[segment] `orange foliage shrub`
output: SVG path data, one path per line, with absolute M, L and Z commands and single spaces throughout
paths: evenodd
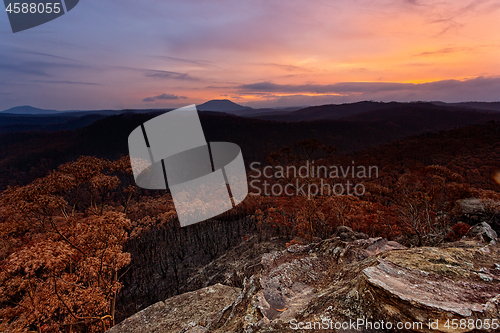
M 113 163 L 92 157 L 82 157 L 78 161 L 66 164 L 50 174 L 26 186 L 7 189 L 0 197 L 0 331 L 17 332 L 35 331 L 42 332 L 78 331 L 102 332 L 114 324 L 114 311 L 116 295 L 121 286 L 118 277 L 118 271 L 130 263 L 130 255 L 122 250 L 132 224 L 121 210 L 105 203 L 110 194 L 120 183 L 118 177 L 108 172 Z
M 470 228 L 471 227 L 467 224 L 462 222 L 459 222 L 452 227 L 450 232 L 446 235 L 445 240 L 449 242 L 459 241 L 462 237 L 466 235 Z

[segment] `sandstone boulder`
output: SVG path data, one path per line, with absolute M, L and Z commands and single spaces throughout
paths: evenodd
M 348 242 L 332 239 L 305 246 L 293 246 L 284 251 L 266 255 L 262 259 L 263 271 L 246 281 L 246 287 L 232 307 L 230 316 L 217 326 L 206 327 L 209 331 L 218 332 L 291 332 L 291 320 L 306 323 L 347 323 L 361 319 L 366 322 L 423 323 L 408 329 L 397 329 L 398 332 L 473 332 L 470 328 L 460 329 L 447 328 L 453 320 L 472 319 L 477 322 L 499 317 L 500 291 L 499 248 L 495 245 L 484 246 L 473 241 L 458 243 L 448 247 L 407 249 L 397 243 L 378 238 Z M 363 326 L 355 330 L 336 330 L 340 332 L 379 332 Z M 429 322 L 438 323 L 429 328 Z
M 454 329 L 450 325 L 452 320 L 473 320 L 475 323 L 500 317 L 500 246 L 493 243 L 486 244 L 472 240 L 465 240 L 440 247 L 406 248 L 398 243 L 379 238 L 359 239 L 348 243 L 337 237 L 306 245 L 293 245 L 284 250 L 262 255 L 259 271 L 245 277 L 242 289 L 236 297 L 237 290 L 222 286 L 216 287 L 213 298 L 203 289 L 190 296 L 185 294 L 153 306 L 150 312 L 136 314 L 133 321 L 122 323 L 114 332 L 139 332 L 140 330 L 127 330 L 128 326 L 143 327 L 143 332 L 216 332 L 292 332 L 292 322 L 333 324 L 364 321 L 364 324 L 377 322 L 394 323 L 421 323 L 421 325 L 392 330 L 399 332 L 481 332 L 469 327 Z M 328 332 L 380 332 L 385 331 L 362 326 L 355 329 L 333 329 Z M 164 310 L 167 301 L 179 310 Z M 170 317 L 160 327 L 161 316 Z M 187 304 L 195 304 L 193 310 Z M 436 324 L 429 327 L 429 321 Z M 482 331 L 495 332 L 491 329 Z
M 350 227 L 344 226 L 338 226 L 335 233 L 334 233 L 333 237 L 338 237 L 343 241 L 353 241 L 359 239 L 367 239 L 370 237 L 364 233 L 358 232 L 354 232 Z
M 499 233 L 500 233 L 500 201 L 488 199 L 470 198 L 457 200 L 458 211 L 459 213 L 458 220 L 466 223 L 470 225 L 476 225 L 485 222 L 490 225 L 492 229 Z
M 486 243 L 495 242 L 496 242 L 498 238 L 497 233 L 493 230 L 489 224 L 485 222 L 482 222 L 470 228 L 466 236 L 466 237 L 471 238 L 473 238 Z
M 216 314 L 221 310 L 233 303 L 241 289 L 225 286 L 220 284 L 216 284 L 196 291 L 187 293 L 170 298 L 163 302 L 159 302 L 135 314 L 107 331 L 109 333 L 157 333 L 180 332 L 183 328 L 194 329 L 190 332 L 203 332 L 203 326 L 208 324 L 207 320 Z M 201 326 L 196 327 L 199 322 Z

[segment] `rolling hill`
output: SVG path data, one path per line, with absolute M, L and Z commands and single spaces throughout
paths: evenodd
M 441 102 L 413 102 L 407 103 L 395 102 L 383 103 L 385 102 L 362 101 L 363 102 L 340 104 L 333 104 L 303 108 L 293 112 L 287 112 L 267 114 L 257 114 L 252 117 L 267 120 L 293 122 L 323 120 L 329 120 L 344 119 L 360 121 L 373 121 L 373 117 L 383 117 L 386 122 L 391 120 L 391 116 L 402 118 L 397 112 L 407 112 L 415 107 L 424 107 L 427 111 L 454 112 L 454 116 L 465 116 L 464 112 L 468 113 L 468 116 L 474 116 L 469 112 L 475 112 L 475 115 L 488 113 L 493 114 L 500 113 L 500 103 L 484 103 L 478 102 L 456 103 L 453 104 Z
M 365 101 L 361 101 L 363 102 L 339 104 L 333 104 L 309 107 L 300 109 L 296 111 L 287 113 L 286 114 L 258 115 L 258 119 L 292 122 L 303 121 L 326 120 L 324 119 L 334 120 L 362 113 L 395 106 L 400 103 L 393 102 L 389 103 Z
M 39 115 L 58 114 L 62 113 L 61 111 L 51 110 L 37 108 L 30 106 L 26 105 L 24 106 L 19 106 L 15 107 L 2 111 L 0 111 L 0 113 L 16 114 L 20 114 Z
M 265 161 L 268 154 L 285 146 L 290 146 L 297 141 L 314 138 L 328 145 L 335 146 L 339 153 L 355 152 L 369 147 L 414 135 L 441 131 L 472 124 L 480 124 L 491 120 L 500 121 L 500 113 L 483 113 L 447 107 L 441 107 L 428 103 L 396 104 L 395 107 L 370 111 L 336 120 L 324 119 L 306 122 L 286 122 L 271 121 L 212 112 L 200 112 L 200 118 L 207 141 L 221 141 L 234 142 L 240 146 L 247 164 L 253 161 Z M 25 125 L 26 131 L 15 133 L 0 134 L 0 173 L 10 174 L 9 178 L 0 183 L 0 190 L 9 185 L 23 184 L 45 174 L 58 165 L 74 159 L 82 155 L 91 155 L 104 158 L 115 159 L 128 153 L 128 136 L 133 129 L 165 111 L 157 111 L 148 113 L 141 113 L 128 112 L 99 119 L 81 118 L 73 122 L 62 118 L 60 123 L 45 124 L 32 133 L 35 124 Z M 60 130 L 51 133 L 48 128 Z M 14 126 L 13 122 L 5 127 Z
M 226 99 L 221 99 L 223 100 L 211 100 L 202 104 L 196 106 L 199 111 L 212 111 L 225 112 L 232 111 L 251 110 L 252 108 L 245 106 L 240 105 Z

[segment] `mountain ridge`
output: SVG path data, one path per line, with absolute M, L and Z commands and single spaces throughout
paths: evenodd
M 309 121 L 329 119 L 332 120 L 344 118 L 367 112 L 404 105 L 425 104 L 456 109 L 493 113 L 500 112 L 500 102 L 471 102 L 449 103 L 438 101 L 420 102 L 388 102 L 360 101 L 351 103 L 335 104 L 328 104 L 316 106 L 298 107 L 268 108 L 254 108 L 241 105 L 227 99 L 213 99 L 196 106 L 199 111 L 210 111 L 223 112 L 245 117 L 259 118 L 265 120 L 290 121 Z M 70 115 L 103 114 L 110 115 L 130 112 L 137 113 L 166 110 L 165 111 L 171 110 L 171 108 L 154 109 L 129 109 L 113 110 L 109 109 L 95 110 L 64 110 L 60 111 L 56 110 L 39 108 L 28 105 L 14 107 L 1 111 L 0 114 L 5 115 L 30 115 L 35 116 Z

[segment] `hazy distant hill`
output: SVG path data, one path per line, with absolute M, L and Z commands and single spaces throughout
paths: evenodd
M 56 114 L 18 114 L 0 113 L 0 134 L 18 132 L 36 131 L 49 132 L 64 130 L 73 130 L 87 126 L 99 119 L 106 117 L 106 115 L 98 114 L 86 114 L 79 116 L 68 115 L 68 113 Z
M 30 106 L 24 105 L 26 106 L 20 106 L 14 107 L 0 112 L 3 112 L 1 113 L 20 114 L 29 114 L 33 115 L 44 114 L 59 114 L 62 112 L 55 110 L 50 110 L 37 108 Z
M 451 104 L 440 102 L 418 102 L 406 103 L 392 102 L 388 103 L 367 101 L 347 104 L 315 106 L 299 109 L 294 108 L 274 109 L 255 109 L 239 105 L 228 100 L 213 100 L 197 106 L 201 113 L 206 115 L 214 113 L 235 115 L 241 117 L 265 120 L 291 122 L 304 122 L 332 120 L 339 120 L 358 123 L 377 123 L 382 124 L 390 130 L 409 135 L 430 131 L 437 131 L 484 121 L 500 119 L 500 112 L 495 111 L 496 106 L 500 107 L 500 103 L 485 103 L 475 102 Z M 168 111 L 168 109 L 151 110 L 105 110 L 83 111 L 63 111 L 45 110 L 24 106 L 10 109 L 0 113 L 0 133 L 32 131 L 46 131 L 73 130 L 90 125 L 93 121 L 109 116 L 123 114 L 143 114 L 154 113 L 158 114 Z M 218 109 L 219 111 L 210 111 L 206 109 Z M 241 108 L 238 110 L 227 111 L 234 108 Z
M 464 126 L 471 124 L 485 122 L 489 120 L 500 120 L 500 114 L 464 108 L 452 107 L 446 105 L 440 106 L 430 103 L 423 103 L 410 103 L 406 104 L 400 103 L 395 103 L 390 107 L 357 114 L 347 117 L 341 119 L 345 121 L 385 124 L 396 129 L 404 129 L 405 132 L 413 132 L 417 133 L 430 132 L 436 132 L 445 129 Z
M 442 120 L 446 122 L 449 117 L 461 117 L 465 119 L 463 125 L 468 124 L 474 118 L 483 117 L 484 113 L 496 113 L 500 112 L 500 102 L 491 103 L 475 102 L 458 103 L 430 102 L 412 102 L 408 103 L 396 102 L 391 102 L 387 103 L 381 102 L 363 101 L 363 102 L 340 104 L 334 104 L 310 107 L 287 113 L 261 114 L 253 117 L 265 120 L 284 121 L 289 122 L 344 119 L 348 120 L 363 121 L 375 121 L 387 123 L 394 122 L 407 122 L 409 126 L 414 121 L 423 121 L 422 126 L 427 121 L 435 122 L 437 117 L 442 117 Z M 411 114 L 414 110 L 417 113 Z M 417 112 L 415 108 L 420 108 Z
M 362 101 L 363 102 L 340 104 L 333 104 L 309 107 L 284 114 L 262 115 L 258 116 L 259 119 L 283 121 L 310 121 L 327 119 L 332 120 L 338 119 L 357 114 L 394 106 L 399 104 L 395 102 L 387 103 L 378 102 Z
M 197 104 L 197 109 L 201 111 L 215 111 L 224 112 L 233 111 L 248 110 L 252 110 L 252 108 L 250 107 L 240 105 L 226 99 L 221 99 L 223 100 L 211 100 L 202 104 L 198 105 Z
M 257 118 L 274 115 L 282 116 L 289 113 L 305 108 L 303 107 L 285 107 L 283 108 L 267 108 L 253 109 L 249 109 L 233 111 L 226 111 L 226 113 L 232 114 L 244 117 L 248 117 Z
M 500 102 L 469 102 L 455 103 L 433 102 L 433 104 L 439 105 L 443 105 L 452 106 L 470 109 L 481 110 L 487 111 L 500 112 Z

